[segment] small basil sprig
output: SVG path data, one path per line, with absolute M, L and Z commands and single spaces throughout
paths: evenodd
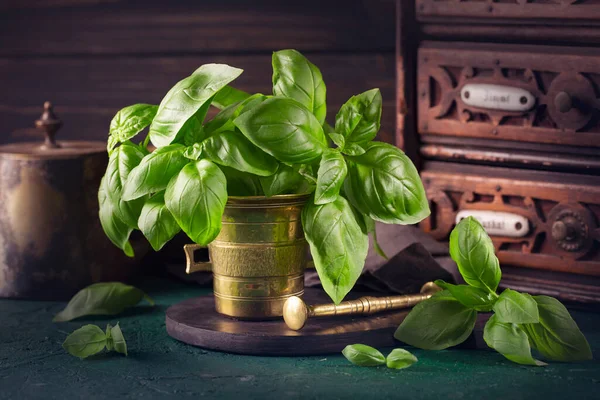
M 113 315 L 121 313 L 124 309 L 137 305 L 142 299 L 146 299 L 153 307 L 154 302 L 150 297 L 138 288 L 118 282 L 105 282 L 93 284 L 79 291 L 69 302 L 65 308 L 53 318 L 53 322 L 62 322 L 69 321 L 82 316 L 91 315 Z
M 88 324 L 76 330 L 67 337 L 62 346 L 68 353 L 81 359 L 97 354 L 104 350 L 105 348 L 109 351 L 113 351 L 127 355 L 127 344 L 118 323 L 114 326 L 108 324 L 105 331 L 95 325 Z
M 416 357 L 406 350 L 399 348 L 395 349 L 386 357 L 379 351 L 373 347 L 362 344 L 353 344 L 345 347 L 342 352 L 345 358 L 355 365 L 368 367 L 384 365 L 391 369 L 403 369 L 409 367 L 418 361 Z
M 454 285 L 441 281 L 435 282 L 445 290 L 435 294 L 429 299 L 418 304 L 408 315 L 395 332 L 396 339 L 419 348 L 438 350 L 462 343 L 471 333 L 474 327 L 478 311 L 494 312 L 484 327 L 484 339 L 487 345 L 500 353 L 508 359 L 519 364 L 539 366 L 547 364 L 532 357 L 532 349 L 536 350 L 546 359 L 558 361 L 580 361 L 592 359 L 592 355 L 588 342 L 564 306 L 556 299 L 546 296 L 532 296 L 509 289 L 504 290 L 500 295 L 495 294 L 502 274 L 491 240 L 479 222 L 471 216 L 462 220 L 455 228 L 450 237 L 450 253 L 468 285 Z

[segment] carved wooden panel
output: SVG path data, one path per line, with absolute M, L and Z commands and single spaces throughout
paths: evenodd
M 420 133 L 501 140 L 593 147 L 600 147 L 600 48 L 555 47 L 545 46 L 425 42 L 418 51 L 418 128 Z M 518 111 L 469 105 L 465 103 L 464 87 L 493 85 L 531 94 L 535 100 L 533 106 L 527 110 Z M 501 102 L 512 97 L 499 98 Z M 528 101 L 523 96 L 520 101 Z
M 521 226 L 515 227 L 526 233 L 520 237 L 500 236 L 491 236 L 501 263 L 507 265 L 600 276 L 600 230 L 598 223 L 600 219 L 600 177 L 571 174 L 465 165 L 436 162 L 428 162 L 421 173 L 432 209 L 431 217 L 421 223 L 421 228 L 439 240 L 446 240 L 455 225 L 457 214 L 461 211 L 481 211 L 506 213 L 527 219 L 529 227 L 523 231 Z M 499 219 L 495 228 L 501 228 L 505 220 Z
M 447 22 L 449 18 L 456 19 L 482 18 L 497 23 L 523 22 L 532 23 L 560 23 L 571 22 L 579 24 L 596 22 L 600 22 L 600 1 L 596 0 L 417 0 L 417 15 L 419 20 L 426 21 L 444 18 Z

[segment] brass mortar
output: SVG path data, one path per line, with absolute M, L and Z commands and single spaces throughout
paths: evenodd
M 299 195 L 294 194 L 269 197 L 258 196 L 242 197 L 230 196 L 222 218 L 222 228 L 215 240 L 208 245 L 210 262 L 196 262 L 194 256 L 195 250 L 205 247 L 193 244 L 184 246 L 187 260 L 187 274 L 199 271 L 212 271 L 215 279 L 213 283 L 216 309 L 221 314 L 244 319 L 268 319 L 283 316 L 283 306 L 286 300 L 293 296 L 301 297 L 304 292 L 304 273 L 307 263 L 308 246 L 304 236 L 301 220 L 301 210 L 310 196 L 305 194 Z

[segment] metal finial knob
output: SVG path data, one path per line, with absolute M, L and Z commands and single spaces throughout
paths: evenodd
M 62 125 L 62 121 L 55 115 L 52 104 L 47 100 L 44 104 L 44 110 L 42 114 L 39 119 L 35 121 L 35 126 L 39 129 L 43 131 L 45 135 L 45 140 L 42 148 L 46 149 L 59 148 L 60 146 L 55 140 L 55 135 Z

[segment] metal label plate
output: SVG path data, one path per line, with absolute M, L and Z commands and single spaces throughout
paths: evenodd
M 530 227 L 529 221 L 526 217 L 516 214 L 505 212 L 501 212 L 482 210 L 462 210 L 457 213 L 455 221 L 457 223 L 468 216 L 472 216 L 480 222 L 490 236 L 513 237 L 523 237 L 528 234 Z
M 535 104 L 535 97 L 527 90 L 515 87 L 491 84 L 480 84 L 472 83 L 463 85 L 460 93 L 462 101 L 467 105 L 474 107 L 506 111 L 519 111 L 524 112 L 530 110 Z

